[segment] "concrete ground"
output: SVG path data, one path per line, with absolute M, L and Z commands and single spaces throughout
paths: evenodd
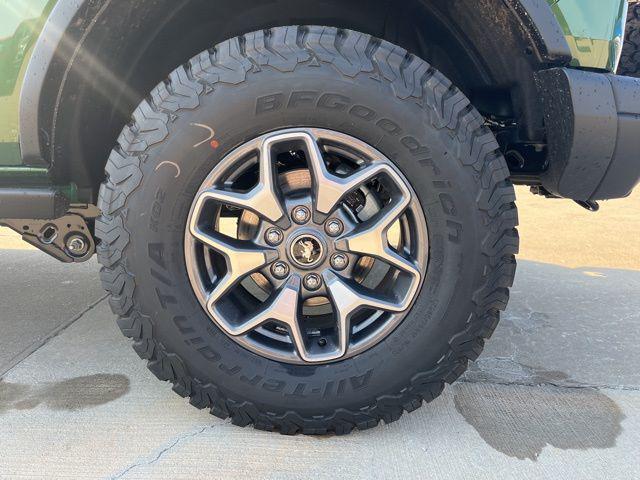
M 16 237 L 0 229 L 0 448 L 0 478 L 272 478 L 276 479 L 369 478 L 520 478 L 640 479 L 640 236 L 640 191 L 631 198 L 605 204 L 600 214 L 591 214 L 568 202 L 533 198 L 522 189 L 518 190 L 523 250 L 509 308 L 484 353 L 460 381 L 446 389 L 441 398 L 392 424 L 342 437 L 288 437 L 235 427 L 194 408 L 153 377 L 120 334 L 98 284 L 97 264 L 63 266 L 21 243 Z

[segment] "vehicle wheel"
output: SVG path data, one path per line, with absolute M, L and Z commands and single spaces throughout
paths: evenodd
M 99 201 L 103 215 L 96 227 L 103 282 L 123 333 L 134 340 L 134 348 L 159 378 L 173 382 L 175 392 L 191 398 L 191 403 L 233 423 L 286 433 L 344 433 L 391 421 L 433 399 L 475 359 L 496 326 L 514 276 L 518 244 L 515 198 L 507 167 L 493 135 L 467 98 L 432 66 L 395 45 L 352 31 L 316 26 L 272 28 L 225 41 L 174 71 L 136 110 L 109 159 Z
M 636 0 L 629 1 L 629 7 L 627 19 L 626 34 L 620 63 L 617 74 L 634 77 L 640 77 L 640 3 Z

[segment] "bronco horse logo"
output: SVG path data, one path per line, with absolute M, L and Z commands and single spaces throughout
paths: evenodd
M 315 246 L 312 241 L 308 240 L 302 240 L 299 245 L 302 249 L 301 255 L 304 262 L 307 263 L 312 263 L 314 260 L 314 254 Z
M 293 244 L 291 250 L 292 255 L 295 261 L 302 265 L 308 266 L 317 262 L 322 255 L 322 248 L 318 241 L 310 236 L 304 236 L 297 239 Z

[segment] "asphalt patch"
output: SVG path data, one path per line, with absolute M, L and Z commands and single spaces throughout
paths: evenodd
M 97 374 L 93 375 L 77 377 L 61 381 L 31 385 L 6 382 L 0 379 L 0 415 L 10 410 L 30 410 L 42 404 L 53 410 L 72 411 L 80 410 L 105 404 L 115 400 L 126 394 L 130 388 L 130 382 L 127 376 L 117 374 Z
M 455 386 L 454 404 L 457 410 L 488 445 L 498 451 L 515 458 L 537 460 L 544 447 L 548 445 L 565 450 L 605 449 L 614 447 L 616 439 L 622 431 L 621 422 L 625 418 L 616 403 L 609 397 L 597 390 L 586 388 L 569 388 L 513 386 L 468 383 Z

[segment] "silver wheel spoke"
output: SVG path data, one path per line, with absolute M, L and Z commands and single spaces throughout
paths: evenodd
M 234 336 L 244 335 L 261 326 L 268 322 L 273 321 L 277 322 L 283 325 L 287 328 L 291 340 L 300 358 L 307 362 L 311 363 L 321 361 L 308 354 L 304 341 L 304 336 L 298 321 L 299 296 L 301 281 L 299 275 L 293 275 L 285 285 L 278 291 L 271 295 L 270 299 L 253 315 L 245 320 L 239 325 L 235 327 L 225 325 L 228 333 Z
M 409 204 L 409 198 L 403 195 L 398 200 L 394 201 L 367 221 L 359 225 L 351 232 L 347 234 L 337 241 L 336 245 L 339 249 L 373 257 L 378 259 L 419 279 L 420 273 L 415 264 L 397 253 L 389 245 L 387 234 L 388 230 L 401 215 Z
M 335 311 L 338 332 L 339 344 L 339 357 L 345 355 L 348 348 L 350 332 L 350 322 L 352 315 L 362 308 L 369 308 L 392 312 L 398 312 L 404 310 L 405 306 L 403 303 L 399 303 L 386 299 L 374 296 L 363 288 L 354 283 L 349 282 L 330 271 L 326 271 L 323 275 Z
M 275 138 L 267 138 L 261 146 L 259 157 L 259 180 L 255 187 L 247 192 L 236 192 L 213 187 L 201 192 L 197 200 L 194 215 L 198 217 L 205 203 L 211 200 L 249 210 L 272 223 L 276 223 L 286 215 L 278 194 L 274 176 L 273 161 L 270 150 Z
M 270 321 L 276 321 L 286 326 L 290 331 L 294 344 L 300 341 L 302 337 L 297 322 L 298 302 L 300 286 L 300 280 L 297 275 L 293 275 L 286 284 L 273 294 L 267 302 L 253 315 L 245 320 L 239 325 L 228 329 L 229 334 L 236 336 L 244 335 Z
M 246 276 L 262 268 L 276 259 L 278 254 L 275 250 L 259 247 L 249 242 L 233 239 L 214 232 L 210 233 L 204 232 L 193 220 L 190 231 L 195 238 L 223 256 L 226 263 L 227 271 L 217 282 L 207 299 L 207 308 L 213 313 L 216 302 L 242 280 Z
M 301 136 L 304 141 L 307 148 L 309 166 L 313 181 L 313 188 L 315 204 L 315 209 L 319 212 L 326 215 L 330 214 L 339 202 L 343 199 L 346 194 L 371 180 L 383 172 L 387 172 L 390 168 L 386 165 L 381 163 L 372 164 L 364 167 L 356 171 L 345 177 L 338 176 L 328 171 L 320 148 L 316 139 L 310 134 L 302 132 Z

